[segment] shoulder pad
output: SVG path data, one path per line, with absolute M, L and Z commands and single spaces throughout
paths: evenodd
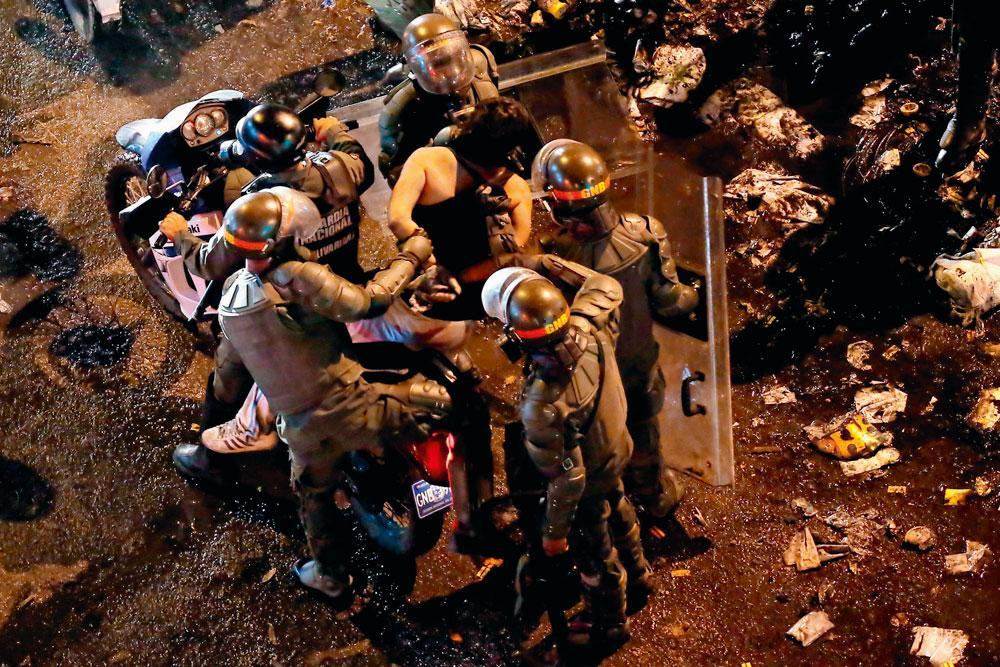
M 391 89 L 385 96 L 383 102 L 384 106 L 388 106 L 403 90 L 408 87 L 412 89 L 413 85 L 412 79 L 406 78 Z
M 273 304 L 265 289 L 260 276 L 245 269 L 241 269 L 226 281 L 218 310 L 219 314 L 225 316 L 237 316 L 261 310 Z
M 477 74 L 486 74 L 495 84 L 498 80 L 498 68 L 494 57 L 492 53 L 487 47 L 477 44 L 469 44 L 473 53 Z

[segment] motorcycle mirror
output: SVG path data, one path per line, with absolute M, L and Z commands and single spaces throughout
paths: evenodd
M 346 84 L 346 79 L 342 72 L 332 69 L 328 69 L 318 73 L 314 80 L 313 85 L 315 92 L 323 97 L 331 97 L 343 90 Z
M 147 174 L 146 183 L 148 192 L 151 198 L 156 199 L 162 197 L 167 190 L 168 182 L 168 176 L 164 168 L 157 164 L 151 167 Z

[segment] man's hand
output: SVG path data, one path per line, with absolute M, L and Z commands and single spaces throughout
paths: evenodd
M 188 230 L 188 221 L 180 214 L 174 211 L 170 211 L 159 224 L 159 231 L 171 241 L 181 232 Z
M 503 189 L 494 192 L 492 186 L 484 185 L 478 188 L 476 192 L 479 203 L 483 212 L 487 214 L 494 214 L 509 213 L 516 207 L 516 203 L 511 200 Z
M 328 136 L 334 135 L 342 131 L 346 131 L 347 127 L 337 118 L 330 116 L 316 118 L 313 122 L 315 135 L 317 141 L 322 142 L 326 140 Z
M 567 553 L 569 548 L 567 538 L 561 538 L 555 539 L 553 538 L 543 537 L 542 542 L 542 547 L 544 552 L 547 556 L 552 557 Z
M 436 303 L 446 303 L 455 300 L 462 291 L 460 283 L 442 266 L 435 264 L 428 268 L 411 282 L 409 286 L 414 292 L 410 300 L 411 307 L 417 312 L 424 312 L 430 308 Z

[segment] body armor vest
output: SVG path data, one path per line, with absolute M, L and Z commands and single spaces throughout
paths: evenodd
M 297 318 L 293 315 L 294 306 L 288 306 L 258 275 L 242 269 L 227 281 L 218 311 L 221 329 L 236 349 L 244 364 L 268 400 L 272 409 L 279 414 L 296 414 L 318 405 L 332 388 L 351 384 L 360 378 L 361 370 L 357 363 L 341 354 L 348 335 L 344 327 L 330 320 L 307 314 Z

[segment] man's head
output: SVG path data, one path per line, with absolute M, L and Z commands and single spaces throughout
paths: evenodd
M 259 105 L 250 110 L 236 125 L 236 141 L 228 143 L 224 150 L 229 154 L 224 160 L 252 168 L 256 171 L 278 172 L 289 168 L 301 154 L 306 138 L 305 128 L 297 115 L 290 109 L 281 105 L 268 103 Z
M 524 349 L 537 349 L 562 340 L 569 328 L 570 307 L 564 295 L 553 283 L 536 272 L 526 268 L 510 267 L 495 271 L 486 282 L 482 292 L 482 301 L 486 313 L 502 322 L 509 337 Z
M 461 93 L 469 87 L 475 75 L 475 67 L 472 54 L 465 34 L 455 22 L 440 14 L 431 13 L 420 16 L 409 23 L 402 36 L 403 50 L 407 64 L 418 85 L 427 92 L 440 95 L 451 95 Z
M 532 120 L 526 109 L 518 102 L 505 96 L 480 102 L 458 120 L 457 131 L 449 144 L 466 160 L 477 167 L 481 175 L 489 181 L 501 184 L 513 173 L 524 172 L 527 166 L 523 148 L 537 141 Z
M 322 219 L 314 203 L 303 193 L 286 187 L 280 186 L 245 195 L 236 200 L 227 210 L 224 217 L 223 236 L 225 244 L 236 254 L 248 260 L 266 260 L 273 256 L 279 243 L 286 238 L 293 242 L 302 242 L 314 235 L 320 226 Z
M 543 146 L 532 163 L 532 185 L 535 190 L 547 193 L 545 203 L 556 223 L 566 228 L 574 237 L 584 240 L 601 237 L 609 234 L 617 223 L 617 217 L 608 201 L 611 180 L 609 168 L 599 153 L 586 144 L 568 139 L 557 139 Z

